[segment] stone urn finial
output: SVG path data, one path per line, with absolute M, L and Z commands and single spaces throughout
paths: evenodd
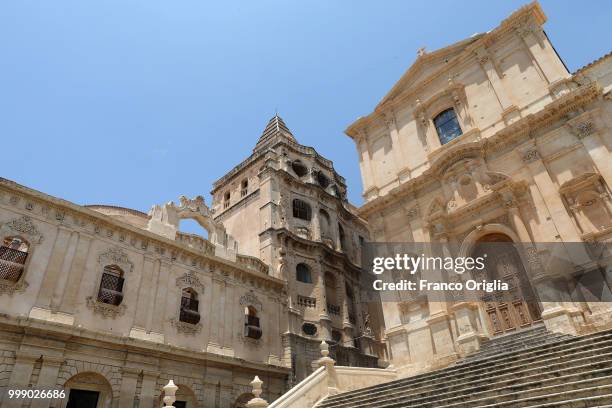
M 323 340 L 320 345 L 320 349 L 322 357 L 328 357 L 329 355 L 329 347 L 328 342 L 327 344 L 325 340 Z
M 260 397 L 262 391 L 262 387 L 263 381 L 260 380 L 258 376 L 255 376 L 253 380 L 250 384 L 252 387 L 252 393 L 255 397 L 249 401 L 246 406 L 249 408 L 264 408 L 268 406 L 268 402 Z
M 173 407 L 173 403 L 177 400 L 175 396 L 178 389 L 178 388 L 175 384 L 172 379 L 170 379 L 167 385 L 163 387 L 164 392 L 164 396 L 163 401 L 166 407 Z

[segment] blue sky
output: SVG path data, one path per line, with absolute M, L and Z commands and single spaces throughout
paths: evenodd
M 414 60 L 417 48 L 436 49 L 492 28 L 525 1 L 347 1 L 341 0 L 208 2 L 201 0 L 156 0 L 54 1 L 8 0 L 0 2 L 0 133 L 3 146 L 1 176 L 79 204 L 112 204 L 148 211 L 151 205 L 177 199 L 179 195 L 204 195 L 209 204 L 211 183 L 248 156 L 275 108 L 301 143 L 312 146 L 335 163 L 336 169 L 348 179 L 350 200 L 360 205 L 362 189 L 355 146 L 342 132 L 356 117 L 368 113 Z M 572 72 L 610 51 L 612 2 L 602 0 L 581 3 L 574 1 L 542 1 L 548 19 L 545 29 Z

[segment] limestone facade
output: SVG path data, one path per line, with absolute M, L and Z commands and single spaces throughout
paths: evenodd
M 612 238 L 612 205 L 610 191 L 612 184 L 612 101 L 612 57 L 608 55 L 570 75 L 543 29 L 546 17 L 537 1 L 515 12 L 494 29 L 433 52 L 419 51 L 415 62 L 369 115 L 356 120 L 345 132 L 357 145 L 366 202 L 357 213 L 368 221 L 373 242 L 421 242 L 442 244 L 451 255 L 468 254 L 478 242 L 498 239 L 528 244 L 529 259 L 521 259 L 533 285 L 553 285 L 567 302 L 538 304 L 533 310 L 520 309 L 514 316 L 499 308 L 488 309 L 487 303 L 441 302 L 425 297 L 411 298 L 398 295 L 397 302 L 383 303 L 387 339 L 393 364 L 407 374 L 444 364 L 478 347 L 483 339 L 543 321 L 549 330 L 578 334 L 610 325 L 610 304 L 579 302 L 569 294 L 577 278 L 595 267 L 590 250 L 571 252 L 572 272 L 542 274 L 541 264 L 548 255 L 540 243 L 582 243 L 609 242 Z
M 126 208 L 103 205 L 78 206 L 0 178 L 0 390 L 36 388 L 66 390 L 65 398 L 25 401 L 25 406 L 48 407 L 152 407 L 161 405 L 162 387 L 172 378 L 178 386 L 177 407 L 240 407 L 252 398 L 249 383 L 256 374 L 265 382 L 264 396 L 269 402 L 314 371 L 322 339 L 331 342 L 331 355 L 345 366 L 376 367 L 384 354 L 381 304 L 361 301 L 361 247 L 368 238 L 367 224 L 347 201 L 345 180 L 333 170 L 333 164 L 308 147 L 299 145 L 278 116 L 273 117 L 251 156 L 215 184 L 211 209 L 200 196 L 153 206 L 148 214 Z M 180 231 L 180 221 L 194 219 L 206 232 L 200 235 Z M 3 398 L 2 406 L 22 406 L 23 400 Z
M 267 266 L 257 260 L 235 254 L 235 245 L 230 238 L 218 239 L 227 243 L 226 248 L 216 242 L 214 226 L 219 227 L 212 219 L 205 219 L 207 208 L 201 198 L 190 200 L 183 197 L 178 205 L 170 203 L 163 207 L 166 215 L 177 209 L 181 217 L 200 218 L 213 242 L 191 234 L 177 233 L 174 240 L 149 230 L 156 228 L 155 217 L 161 207 L 155 206 L 149 215 L 130 209 L 106 206 L 79 206 L 35 191 L 0 178 L 0 239 L 2 243 L 0 269 L 0 390 L 33 388 L 67 390 L 66 398 L 31 400 L 31 406 L 65 408 L 70 390 L 98 392 L 97 404 L 81 406 L 114 407 L 160 407 L 162 387 L 172 378 L 179 387 L 177 398 L 189 407 L 229 407 L 251 398 L 249 383 L 255 375 L 266 379 L 265 397 L 272 401 L 285 391 L 290 371 L 281 337 L 288 324 L 285 282 L 269 274 Z M 2 406 L 22 406 L 23 400 L 4 398 Z M 122 285 L 104 286 L 108 279 L 115 279 L 116 271 Z M 167 230 L 176 224 L 164 219 Z
M 322 339 L 332 343 L 331 354 L 342 365 L 377 367 L 377 359 L 386 356 L 382 342 L 382 314 L 379 303 L 370 303 L 361 301 L 361 246 L 370 238 L 366 222 L 355 214 L 355 208 L 347 201 L 345 179 L 334 170 L 332 162 L 319 155 L 313 148 L 299 144 L 282 119 L 277 114 L 269 122 L 250 156 L 215 183 L 212 191 L 214 216 L 240 244 L 239 251 L 261 260 L 270 267 L 270 275 L 287 283 L 288 319 L 287 331 L 282 334 L 286 359 L 291 361 L 292 381 L 299 381 L 314 371 L 312 362 L 319 358 L 319 345 Z

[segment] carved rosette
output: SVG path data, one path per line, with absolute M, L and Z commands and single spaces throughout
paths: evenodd
M 566 125 L 569 131 L 579 139 L 585 138 L 591 135 L 595 135 L 605 126 L 600 120 L 600 114 L 598 109 L 594 109 L 583 113 L 567 122 Z
M 201 332 L 202 328 L 202 323 L 193 324 L 181 321 L 175 318 L 171 318 L 169 321 L 172 326 L 175 327 L 178 332 L 183 334 L 190 335 L 196 335 Z
M 522 159 L 524 163 L 530 163 L 535 161 L 539 159 L 539 155 L 537 150 L 535 149 L 531 149 L 523 153 Z
M 100 315 L 104 318 L 115 318 L 124 315 L 127 308 L 124 304 L 117 306 L 97 301 L 94 297 L 90 296 L 86 298 L 87 302 L 87 306 L 96 314 Z

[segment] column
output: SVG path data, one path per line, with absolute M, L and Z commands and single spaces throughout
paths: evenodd
M 166 308 L 167 288 L 169 284 L 169 279 L 171 272 L 171 264 L 166 260 L 162 259 L 160 262 L 160 270 L 158 276 L 158 280 L 154 303 L 153 320 L 151 330 L 156 333 L 163 333 L 163 327 Z M 204 295 L 208 296 L 209 292 Z
M 514 103 L 510 91 L 504 85 L 501 78 L 501 74 L 499 71 L 487 49 L 483 46 L 474 51 L 477 59 L 485 73 L 497 97 L 502 109 L 502 116 L 506 121 L 519 118 L 520 114 Z
M 409 173 L 407 159 L 408 155 L 404 150 L 400 139 L 395 116 L 396 115 L 392 112 L 385 114 L 385 120 L 390 136 L 392 143 L 393 154 L 394 160 L 396 164 L 396 171 L 399 178 L 406 173 Z
M 598 109 L 584 113 L 568 122 L 567 125 L 572 133 L 580 139 L 585 149 L 591 157 L 596 167 L 608 186 L 612 188 L 612 161 L 610 157 L 610 149 L 606 140 L 605 125 L 604 127 L 601 111 Z
M 73 313 L 77 302 L 83 302 L 86 297 L 93 295 L 90 293 L 83 293 L 79 291 L 79 288 L 86 269 L 86 264 L 89 254 L 93 237 L 87 233 L 80 232 L 76 252 L 71 266 L 67 283 L 60 302 L 60 311 L 67 313 Z
M 161 263 L 161 259 L 156 259 L 153 263 L 152 273 L 150 285 L 151 284 L 149 293 L 147 311 L 146 330 L 149 332 L 153 330 L 154 322 L 154 316 L 157 316 L 158 321 L 160 319 L 159 315 L 154 314 L 156 304 L 159 303 L 158 292 L 158 284 L 160 276 Z
M 50 307 L 51 299 L 56 282 L 61 272 L 64 261 L 65 263 L 66 253 L 71 236 L 71 231 L 67 228 L 61 225 L 56 228 L 58 228 L 51 254 L 48 261 L 47 266 L 41 286 L 37 296 L 36 305 L 40 307 L 46 308 Z
M 454 346 L 454 341 L 451 329 L 451 324 L 448 312 L 448 303 L 444 293 L 435 292 L 428 295 L 430 315 L 427 321 L 431 331 L 436 359 L 445 358 L 455 358 L 456 354 Z M 439 249 L 432 251 L 432 255 L 445 257 L 452 256 L 449 247 L 449 242 L 448 237 L 442 233 L 438 235 L 438 243 Z M 442 282 L 446 280 L 442 270 L 438 271 L 431 271 L 428 277 L 422 277 L 428 280 Z
M 153 399 L 155 399 L 156 385 L 159 374 L 158 372 L 147 371 L 143 371 L 143 375 L 141 391 L 140 396 L 140 402 L 139 406 L 145 408 L 156 407 L 157 402 Z
M 367 134 L 364 132 L 360 132 L 354 139 L 356 143 L 357 150 L 360 160 L 360 167 L 364 190 L 365 191 L 374 186 L 375 186 L 375 182 L 369 150 L 367 140 Z
M 136 368 L 124 367 L 122 370 L 122 380 L 120 389 L 119 402 L 119 407 L 132 407 L 134 404 L 134 399 L 136 395 L 136 391 L 138 379 L 141 370 Z M 144 394 L 141 391 L 141 405 L 142 403 L 142 398 Z M 144 404 L 140 406 L 149 407 Z
M 553 181 L 535 146 L 531 145 L 520 152 L 522 159 L 529 171 L 538 189 L 551 216 L 553 222 L 562 242 L 580 242 L 582 241 L 574 223 L 567 212 L 558 190 Z M 575 265 L 580 265 L 590 261 L 588 254 L 584 251 L 573 251 L 569 254 L 572 261 Z
M 56 310 L 60 307 L 62 296 L 65 290 L 68 278 L 77 250 L 80 239 L 80 234 L 77 232 L 73 232 L 70 238 L 70 242 L 68 247 L 68 251 L 65 258 L 61 269 L 61 273 L 57 276 L 51 300 L 50 305 L 52 310 Z
M 323 259 L 319 257 L 318 262 L 318 268 L 317 291 L 319 294 L 317 301 L 317 309 L 319 312 L 320 325 L 322 329 L 321 337 L 326 340 L 331 340 L 331 319 L 327 311 L 327 303 L 325 283 L 323 265 Z
M 48 356 L 43 356 L 43 359 L 39 376 L 36 386 L 36 388 L 43 390 L 59 389 L 57 387 L 57 382 L 60 366 L 64 361 L 64 357 Z M 59 400 L 47 399 L 33 399 L 31 405 L 32 408 L 48 408 L 53 403 Z
M 149 306 L 149 300 L 152 296 L 152 286 L 153 272 L 156 259 L 148 255 L 144 255 L 139 277 L 139 288 L 137 298 L 137 302 L 134 320 L 134 326 L 141 329 L 145 329 L 147 324 L 147 318 Z
M 558 56 L 547 39 L 543 31 L 542 27 L 530 18 L 517 27 L 517 33 L 525 45 L 531 57 L 535 67 L 539 70 L 544 77 L 543 79 L 549 84 L 553 83 L 561 79 L 569 77 L 569 74 L 561 62 Z
M 7 389 L 23 389 L 28 388 L 29 383 L 34 367 L 35 362 L 40 358 L 40 355 L 35 355 L 27 353 L 21 351 L 17 351 L 15 357 L 15 362 L 8 384 Z M 0 405 L 3 407 L 21 407 L 23 404 L 23 400 L 17 399 L 10 399 L 5 394 L 3 403 Z

